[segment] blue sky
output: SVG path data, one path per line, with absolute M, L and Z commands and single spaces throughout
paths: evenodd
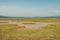
M 0 15 L 7 16 L 17 16 L 24 17 L 28 17 L 41 16 L 60 16 L 60 0 L 0 0 Z

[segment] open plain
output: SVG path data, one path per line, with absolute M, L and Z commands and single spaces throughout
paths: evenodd
M 47 19 L 43 18 L 45 19 L 23 19 L 25 20 L 19 19 L 13 19 L 15 20 L 9 19 L 0 19 L 0 40 L 60 40 L 60 18 L 56 19 L 51 19 L 45 18 Z

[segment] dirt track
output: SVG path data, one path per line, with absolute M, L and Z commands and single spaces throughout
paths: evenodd
M 31 30 L 37 29 L 41 29 L 41 27 L 47 26 L 49 24 L 60 24 L 60 23 L 39 23 L 41 22 L 37 23 L 39 22 L 36 23 L 32 25 L 25 25 L 21 23 L 19 24 L 20 26 L 24 26 L 28 29 L 33 29 Z M 22 25 L 20 25 L 20 24 L 21 24 Z

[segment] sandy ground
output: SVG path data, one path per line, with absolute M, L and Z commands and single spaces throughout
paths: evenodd
M 21 27 L 25 26 L 26 28 L 24 29 L 31 29 L 32 30 L 37 29 L 41 29 L 43 27 L 48 25 L 49 24 L 60 24 L 60 23 L 52 22 L 47 22 L 49 23 L 43 22 L 17 22 L 13 21 L 15 22 L 11 21 L 0 21 L 1 22 L 8 22 L 6 23 L 1 23 L 0 25 L 11 24 L 15 24 L 19 26 L 23 26 Z M 34 24 L 22 24 L 24 23 L 36 23 Z
M 17 24 L 20 26 L 25 26 L 27 30 L 28 29 L 33 29 L 31 30 L 37 29 L 41 29 L 43 27 L 48 25 L 49 24 L 60 24 L 60 23 L 47 23 L 43 22 L 39 23 L 41 22 L 37 22 L 34 24 L 30 25 L 26 25 L 22 23 Z

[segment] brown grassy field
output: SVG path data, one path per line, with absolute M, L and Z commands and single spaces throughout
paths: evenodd
M 25 19 L 25 20 L 14 20 L 14 21 L 13 20 L 7 20 L 7 21 L 6 20 L 0 20 L 1 22 L 0 22 L 0 40 L 60 40 L 60 19 Z M 5 22 L 2 21 L 5 21 Z M 6 22 L 6 23 L 5 23 Z

